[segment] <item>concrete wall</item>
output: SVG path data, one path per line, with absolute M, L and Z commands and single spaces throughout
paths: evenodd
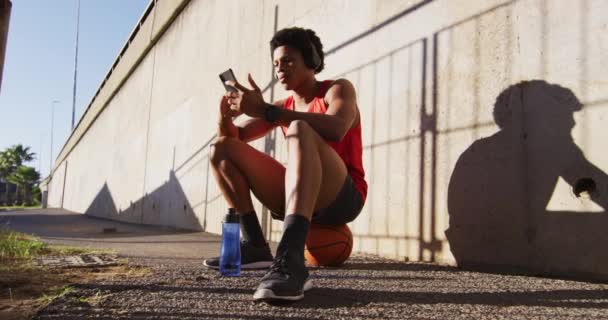
M 608 154 L 602 149 L 608 135 L 602 125 L 608 114 L 608 2 L 601 0 L 551 0 L 315 1 L 158 1 L 147 14 L 58 158 L 49 188 L 49 205 L 120 220 L 218 232 L 226 206 L 210 174 L 208 162 L 209 144 L 214 138 L 216 104 L 223 90 L 216 75 L 230 66 L 243 81 L 249 71 L 264 89 L 266 99 L 285 97 L 287 93 L 270 85 L 272 71 L 268 43 L 276 27 L 303 26 L 316 30 L 324 44 L 327 66 L 320 79 L 343 77 L 352 81 L 357 89 L 364 134 L 364 163 L 370 188 L 368 200 L 360 217 L 351 224 L 355 251 L 412 260 L 433 262 L 608 279 L 607 233 L 603 231 L 608 224 Z M 253 143 L 284 163 L 286 150 L 282 134 L 275 133 Z M 278 240 L 282 224 L 271 220 L 258 202 L 258 213 L 269 238 Z

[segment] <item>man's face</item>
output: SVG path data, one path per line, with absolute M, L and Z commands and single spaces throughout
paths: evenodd
M 292 90 L 298 87 L 303 80 L 311 74 L 314 76 L 314 72 L 305 65 L 302 55 L 298 50 L 288 46 L 280 46 L 275 49 L 273 53 L 273 62 L 275 74 L 279 82 L 285 90 Z

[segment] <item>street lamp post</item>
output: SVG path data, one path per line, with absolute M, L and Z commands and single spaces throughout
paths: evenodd
M 72 107 L 71 130 L 74 131 L 75 117 L 76 92 L 77 90 L 77 72 L 78 50 L 79 31 L 80 11 L 80 0 L 78 0 L 77 14 L 76 21 L 76 36 L 75 45 L 74 68 L 74 75 L 73 88 Z
M 8 34 L 9 28 L 9 23 L 11 12 L 12 4 L 10 0 L 0 0 L 0 85 L 1 87 L 2 79 L 3 67 L 4 63 L 7 41 Z
M 40 136 L 40 145 L 39 143 L 40 151 L 38 157 L 38 171 L 41 175 L 42 173 L 41 168 L 41 164 L 43 144 L 43 133 L 41 133 Z
M 53 100 L 51 104 L 51 125 L 50 142 L 51 140 L 50 147 L 50 161 L 49 174 L 50 176 L 52 172 L 53 154 L 53 137 L 54 117 L 54 108 L 55 104 L 61 102 L 58 100 Z

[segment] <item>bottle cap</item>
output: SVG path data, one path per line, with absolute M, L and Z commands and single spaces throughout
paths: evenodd
M 224 219 L 224 223 L 239 223 L 239 217 L 236 212 L 234 208 L 229 208 L 228 212 Z

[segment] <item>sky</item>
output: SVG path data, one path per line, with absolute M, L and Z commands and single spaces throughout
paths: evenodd
M 51 147 L 51 118 L 53 101 L 60 101 L 54 104 L 53 162 L 69 136 L 71 129 L 74 65 L 78 0 L 12 0 L 12 7 L 0 96 L 0 151 L 16 144 L 28 145 L 37 158 L 26 165 L 34 167 L 45 177 L 49 174 Z M 78 51 L 78 63 L 75 126 L 143 13 L 150 0 L 81 0 Z

